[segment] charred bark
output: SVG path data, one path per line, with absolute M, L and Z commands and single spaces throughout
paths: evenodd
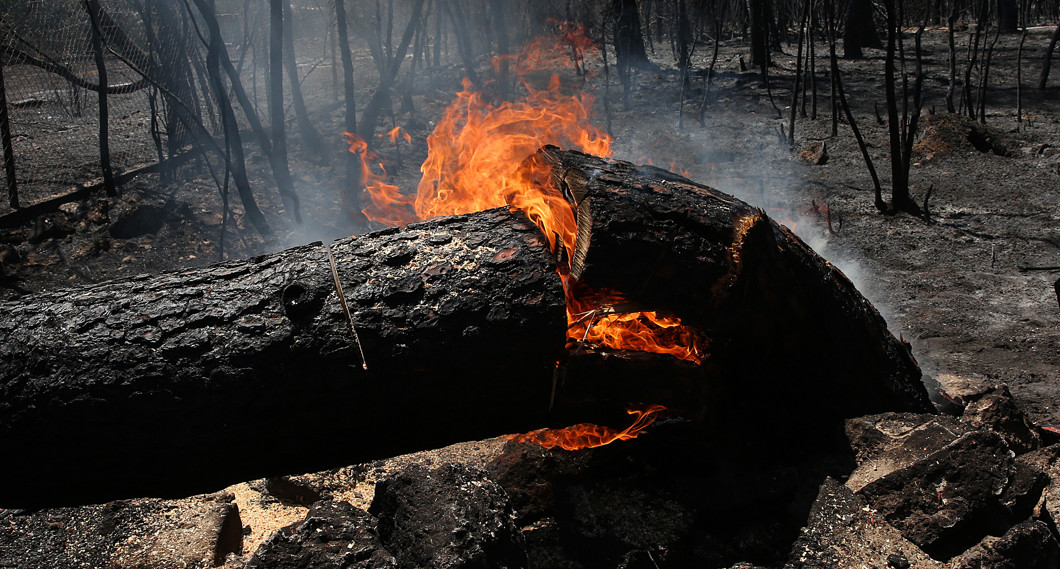
M 906 346 L 889 334 L 883 319 L 841 273 L 760 211 L 734 198 L 658 168 L 642 167 L 548 147 L 529 159 L 528 174 L 565 195 L 579 227 L 572 255 L 548 253 L 545 237 L 521 215 L 500 209 L 432 221 L 337 242 L 331 249 L 314 244 L 268 256 L 158 277 L 143 277 L 0 303 L 0 426 L 0 506 L 34 505 L 152 494 L 185 494 L 251 478 L 344 465 L 459 441 L 583 422 L 608 424 L 631 403 L 658 403 L 702 424 L 719 445 L 746 446 L 768 441 L 771 448 L 805 449 L 793 437 L 841 440 L 844 418 L 885 411 L 931 411 L 917 366 Z M 561 272 L 579 301 L 614 312 L 655 311 L 678 317 L 699 336 L 709 339 L 709 356 L 699 365 L 666 355 L 601 348 L 568 338 Z
M 850 0 L 845 18 L 843 42 L 844 52 L 844 59 L 858 60 L 863 58 L 862 48 L 883 49 L 883 44 L 877 32 L 873 18 L 873 8 L 870 0 Z
M 932 408 L 920 381 L 921 373 L 907 346 L 890 334 L 881 316 L 840 271 L 819 257 L 790 231 L 770 220 L 763 212 L 729 196 L 658 168 L 610 161 L 548 147 L 538 158 L 552 164 L 552 181 L 577 203 L 578 239 L 570 264 L 570 275 L 589 288 L 622 291 L 629 304 L 678 316 L 684 324 L 700 329 L 711 342 L 710 355 L 703 364 L 701 393 L 710 397 L 659 402 L 704 420 L 745 425 L 749 437 L 783 438 L 793 420 L 800 425 L 799 437 L 808 432 L 834 436 L 841 419 L 885 408 L 930 412 Z M 800 410 L 813 409 L 812 417 Z
M 561 285 L 542 235 L 519 214 L 492 210 L 339 241 L 330 247 L 360 344 L 349 330 L 326 248 L 318 244 L 206 269 L 122 281 L 45 294 L 4 306 L 0 337 L 0 503 L 6 506 L 96 501 L 116 496 L 185 495 L 264 475 L 312 470 L 539 427 L 547 410 L 554 367 L 563 349 L 564 309 Z

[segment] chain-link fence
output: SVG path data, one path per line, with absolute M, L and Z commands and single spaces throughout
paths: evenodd
M 211 136 L 220 136 L 223 130 L 207 66 L 210 21 L 198 10 L 207 5 L 212 11 L 234 66 L 253 105 L 264 105 L 268 57 L 268 2 L 239 0 L 193 1 L 145 0 L 0 0 L 0 47 L 16 185 L 21 205 L 32 204 L 80 185 L 99 183 L 102 178 L 100 143 L 100 89 L 105 87 L 110 164 L 116 175 L 149 165 L 181 152 L 190 140 L 187 133 L 200 123 Z M 296 0 L 290 3 L 290 31 L 305 30 L 294 49 L 318 59 L 335 55 L 326 53 L 332 23 L 326 0 Z M 101 36 L 106 84 L 102 86 L 92 41 L 94 32 Z M 98 2 L 99 20 L 95 28 L 88 8 Z M 0 212 L 11 206 L 5 198 Z

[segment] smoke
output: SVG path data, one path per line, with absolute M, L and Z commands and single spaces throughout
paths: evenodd
M 616 126 L 615 158 L 664 168 L 734 196 L 762 210 L 775 221 L 788 227 L 818 254 L 840 270 L 890 323 L 891 315 L 884 300 L 885 296 L 874 273 L 829 230 L 828 217 L 832 215 L 833 229 L 837 229 L 840 222 L 838 213 L 830 212 L 824 200 L 815 200 L 810 193 L 807 167 L 793 156 L 779 128 L 784 119 L 773 120 L 747 112 L 725 111 L 724 100 L 715 103 L 702 126 L 687 118 L 681 126 L 675 116 L 665 118 L 648 116 Z

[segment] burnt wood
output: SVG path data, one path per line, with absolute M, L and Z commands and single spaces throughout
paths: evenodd
M 701 367 L 703 386 L 692 392 L 701 396 L 671 401 L 686 414 L 725 424 L 730 432 L 758 433 L 767 438 L 840 435 L 842 419 L 887 410 L 935 412 L 921 381 L 921 373 L 906 344 L 893 337 L 877 310 L 861 295 L 841 271 L 822 258 L 786 228 L 769 219 L 764 212 L 726 194 L 661 169 L 546 147 L 530 160 L 547 164 L 551 182 L 575 204 L 578 233 L 569 273 L 588 288 L 620 291 L 630 305 L 675 315 L 710 338 L 710 355 Z M 688 377 L 685 372 L 668 374 L 672 377 Z
M 0 305 L 0 504 L 5 507 L 80 502 L 144 495 L 171 496 L 213 490 L 233 482 L 278 473 L 302 472 L 539 427 L 547 410 L 554 367 L 564 347 L 565 312 L 561 285 L 543 236 L 522 214 L 497 209 L 341 240 L 330 246 L 364 357 L 364 362 L 337 294 L 327 248 L 318 243 L 252 259 L 158 276 L 143 276 L 92 286 L 45 293 Z
M 826 440 L 845 447 L 843 419 L 881 411 L 933 411 L 909 348 L 889 333 L 883 320 L 843 274 L 755 207 L 669 172 L 547 147 L 528 159 L 528 173 L 567 196 L 579 228 L 573 252 L 549 253 L 547 239 L 522 215 L 503 208 L 431 221 L 335 242 L 330 249 L 319 244 L 202 269 L 45 293 L 0 306 L 0 506 L 39 505 L 151 494 L 164 496 L 209 491 L 235 481 L 350 464 L 444 444 L 585 422 L 623 427 L 628 403 L 658 403 L 697 423 L 696 431 L 717 451 L 755 452 L 757 457 L 820 450 Z M 609 350 L 568 340 L 561 273 L 571 276 L 581 300 L 626 311 L 653 310 L 678 317 L 710 343 L 701 366 L 659 354 Z M 341 282 L 341 299 L 332 272 L 332 256 Z

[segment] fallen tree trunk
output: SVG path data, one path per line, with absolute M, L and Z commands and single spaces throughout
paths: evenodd
M 621 291 L 626 304 L 675 315 L 711 339 L 710 355 L 703 364 L 698 387 L 657 402 L 680 409 L 686 415 L 725 425 L 724 431 L 744 433 L 732 444 L 743 444 L 757 436 L 773 439 L 841 435 L 833 428 L 845 418 L 871 413 L 876 409 L 933 412 L 910 349 L 890 333 L 882 317 L 839 270 L 817 255 L 791 231 L 769 219 L 762 211 L 723 193 L 667 171 L 546 147 L 532 160 L 547 164 L 551 183 L 576 205 L 577 239 L 570 263 L 570 275 L 590 290 Z M 618 393 L 627 398 L 633 387 L 626 384 Z M 802 448 L 793 439 L 791 449 Z
M 539 427 L 547 407 L 553 368 L 563 349 L 564 305 L 561 286 L 543 237 L 521 214 L 492 210 L 339 241 L 331 246 L 345 301 L 354 317 L 357 336 L 352 335 L 336 287 L 327 248 L 317 243 L 254 259 L 154 277 L 146 276 L 83 288 L 44 293 L 0 307 L 6 317 L 0 323 L 0 501 L 5 506 L 94 501 L 116 496 L 189 494 L 264 475 L 312 470 L 425 448 Z
M 842 438 L 843 418 L 884 411 L 931 411 L 915 360 L 846 278 L 788 231 L 745 203 L 669 172 L 547 147 L 530 159 L 528 171 L 568 198 L 579 225 L 573 253 L 550 255 L 544 236 L 521 214 L 498 210 L 445 218 L 337 242 L 332 247 L 342 294 L 337 291 L 327 248 L 318 244 L 211 268 L 43 294 L 0 306 L 7 316 L 0 330 L 0 506 L 96 500 L 115 496 L 168 495 L 211 490 L 237 480 L 343 465 L 456 442 L 579 422 L 608 423 L 630 403 L 658 403 L 704 426 L 703 435 L 737 449 L 768 440 L 771 447 L 800 452 L 799 438 Z M 655 311 L 678 317 L 711 344 L 701 365 L 666 355 L 605 348 L 566 338 L 563 286 L 557 268 L 594 312 Z

